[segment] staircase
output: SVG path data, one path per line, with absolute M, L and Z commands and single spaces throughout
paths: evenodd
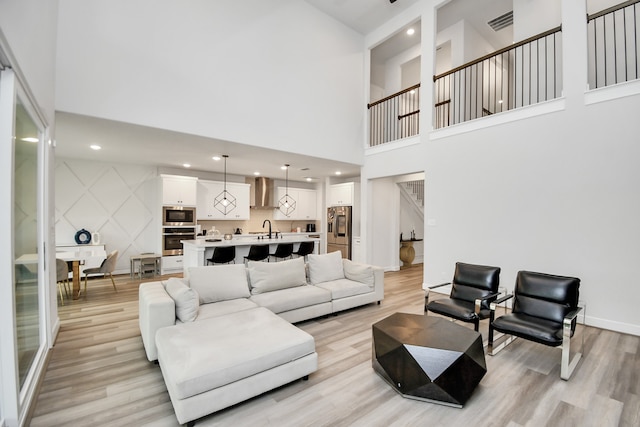
M 398 185 L 401 189 L 401 193 L 409 200 L 413 203 L 412 204 L 421 215 L 424 219 L 424 180 L 417 180 L 413 181 L 410 181 L 398 183 Z

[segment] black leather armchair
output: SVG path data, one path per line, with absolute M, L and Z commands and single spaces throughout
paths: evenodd
M 538 343 L 553 347 L 562 346 L 561 373 L 561 378 L 565 380 L 569 379 L 582 355 L 582 348 L 570 362 L 570 343 L 576 327 L 577 315 L 582 309 L 578 304 L 580 279 L 576 278 L 525 271 L 520 271 L 517 276 L 514 294 L 508 295 L 495 301 L 490 306 L 491 310 L 489 332 L 488 354 L 494 355 L 518 337 Z M 512 312 L 496 318 L 494 313 L 496 305 L 513 297 Z M 505 334 L 494 342 L 494 330 Z
M 457 262 L 452 282 L 445 283 L 429 287 L 425 297 L 425 313 L 429 311 L 453 318 L 461 321 L 473 323 L 477 332 L 479 328 L 479 320 L 488 318 L 490 314 L 490 303 L 498 297 L 499 277 L 501 269 L 497 267 L 469 264 Z M 429 290 L 450 284 L 453 286 L 449 298 L 429 301 Z

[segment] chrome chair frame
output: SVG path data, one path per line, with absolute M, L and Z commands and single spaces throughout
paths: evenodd
M 569 380 L 584 352 L 584 329 L 586 325 L 586 306 L 583 304 L 567 314 L 563 320 L 562 329 L 563 333 L 561 361 L 561 379 L 565 380 Z M 514 294 L 510 294 L 498 299 L 490 304 L 490 319 L 489 336 L 487 350 L 487 354 L 494 356 L 518 338 L 518 336 L 507 334 L 503 334 L 494 341 L 494 331 L 491 326 L 495 318 L 495 310 L 497 305 L 514 297 Z M 579 312 L 582 312 L 582 323 L 583 329 L 581 337 L 580 351 L 575 353 L 573 359 L 570 358 L 572 334 L 572 323 L 577 319 Z

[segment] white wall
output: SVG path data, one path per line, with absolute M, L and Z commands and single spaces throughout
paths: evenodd
M 295 0 L 221 0 L 213 2 L 209 0 L 143 2 L 88 0 L 60 0 L 60 11 L 56 106 L 59 110 L 143 125 L 348 162 L 361 163 L 363 150 L 364 66 L 363 37 L 303 1 Z
M 513 23 L 514 42 L 518 42 L 556 27 L 561 24 L 561 6 L 562 2 L 557 0 L 513 0 Z
M 58 0 L 43 1 L 39 0 L 3 0 L 0 4 L 0 30 L 7 41 L 13 54 L 18 66 L 28 85 L 37 100 L 38 105 L 47 120 L 51 123 L 54 118 L 54 86 Z
M 597 92 L 606 101 L 592 102 L 595 97 L 586 94 L 586 48 L 585 7 L 572 0 L 563 0 L 563 97 L 553 112 L 544 105 L 525 108 L 456 126 L 446 130 L 430 132 L 432 109 L 421 108 L 422 143 L 382 152 L 368 150 L 362 176 L 373 180 L 366 193 L 369 208 L 367 232 L 375 234 L 375 243 L 367 246 L 367 261 L 386 266 L 398 255 L 388 249 L 395 244 L 396 236 L 378 232 L 377 227 L 394 214 L 392 205 L 380 206 L 378 200 L 387 196 L 380 191 L 392 176 L 425 169 L 425 286 L 450 280 L 455 262 L 460 261 L 502 266 L 501 282 L 509 289 L 513 289 L 517 271 L 525 269 L 582 278 L 581 298 L 587 305 L 587 324 L 640 335 L 640 325 L 634 303 L 640 298 L 640 288 L 629 283 L 640 255 L 640 226 L 637 220 L 640 215 L 640 170 L 637 166 L 640 150 L 637 140 L 640 124 L 635 117 L 640 107 L 639 82 Z M 428 49 L 435 44 L 435 36 L 429 33 L 428 27 L 434 13 L 424 2 L 422 12 L 423 30 L 422 81 L 428 81 L 433 55 Z M 541 114 L 518 120 L 509 119 L 538 109 Z M 430 85 L 423 85 L 423 100 L 431 99 Z

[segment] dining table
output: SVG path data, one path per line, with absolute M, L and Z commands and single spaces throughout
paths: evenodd
M 79 248 L 73 251 L 64 251 L 56 252 L 56 258 L 61 259 L 71 264 L 72 272 L 72 299 L 79 299 L 81 277 L 80 266 L 88 263 L 100 265 L 100 264 L 107 256 L 104 246 L 98 248 L 87 247 L 85 248 Z

